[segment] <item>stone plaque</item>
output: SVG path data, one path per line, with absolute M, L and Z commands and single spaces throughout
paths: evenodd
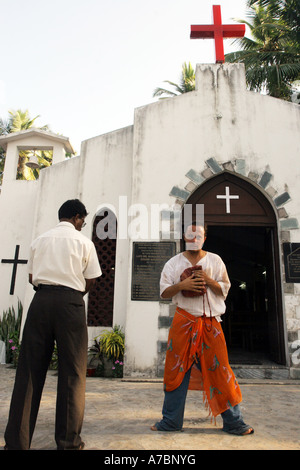
M 285 270 L 285 277 L 287 283 L 300 283 L 300 243 L 283 243 L 284 258 Z
M 160 296 L 159 285 L 161 272 L 164 265 L 168 260 L 176 254 L 176 242 L 161 241 L 163 242 L 134 242 L 133 245 L 132 272 L 132 278 L 131 299 L 137 301 L 160 301 Z

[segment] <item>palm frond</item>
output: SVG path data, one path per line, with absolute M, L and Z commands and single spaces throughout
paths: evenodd
M 284 99 L 290 99 L 291 89 L 291 82 L 299 77 L 300 51 L 299 41 L 296 40 L 295 29 L 294 25 L 297 24 L 296 30 L 300 38 L 300 8 L 298 0 L 249 0 L 248 3 L 250 9 L 247 13 L 248 21 L 242 20 L 238 21 L 248 25 L 251 33 L 251 38 L 238 38 L 233 43 L 240 47 L 240 50 L 226 55 L 224 60 L 231 63 L 240 62 L 244 63 L 246 71 L 246 79 L 249 89 L 258 91 L 265 90 L 272 96 L 280 97 Z M 290 8 L 289 13 L 292 17 L 293 22 L 287 20 L 286 10 L 287 6 Z
M 169 90 L 162 88 L 156 88 L 154 91 L 152 96 L 155 97 L 160 97 L 165 94 L 165 95 L 172 96 L 177 96 L 177 94 Z
M 180 79 L 180 84 L 175 83 L 169 80 L 165 80 L 164 83 L 168 83 L 172 87 L 174 88 L 174 91 L 159 87 L 155 89 L 152 96 L 155 97 L 160 97 L 160 99 L 164 99 L 164 98 L 177 96 L 195 90 L 195 72 L 191 64 L 185 62 L 182 66 L 181 78 Z
M 170 85 L 174 87 L 178 94 L 180 94 L 184 93 L 184 88 L 173 82 L 168 80 L 165 80 L 164 83 L 168 83 Z

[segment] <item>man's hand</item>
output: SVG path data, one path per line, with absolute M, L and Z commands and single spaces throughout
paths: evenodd
M 223 297 L 223 293 L 220 284 L 216 281 L 208 276 L 206 272 L 202 270 L 198 270 L 200 271 L 197 271 L 197 276 L 199 272 L 199 276 L 201 280 L 202 279 L 204 283 L 205 286 L 209 288 L 217 295 L 222 295 Z
M 201 270 L 196 273 L 198 274 L 194 273 L 189 277 L 182 281 L 181 282 L 180 290 L 186 290 L 196 292 L 202 292 L 205 287 L 205 282 L 204 277 L 199 275 L 200 273 L 201 275 Z
M 93 278 L 95 279 L 85 279 L 86 283 L 86 287 L 84 293 L 83 291 L 83 296 L 85 296 L 93 286 L 95 283 L 97 278 Z
M 176 295 L 179 292 L 183 290 L 189 290 L 195 292 L 201 292 L 205 286 L 203 279 L 197 276 L 197 278 L 194 273 L 192 275 L 184 280 L 179 282 L 179 283 L 169 287 L 162 293 L 161 297 L 169 299 Z
M 209 287 L 216 295 L 223 295 L 221 287 L 219 283 L 208 276 L 205 271 L 201 270 L 197 270 L 189 277 L 175 285 L 169 287 L 162 293 L 161 297 L 168 299 L 173 297 L 179 292 L 183 290 L 187 290 L 195 292 L 201 292 L 205 288 Z

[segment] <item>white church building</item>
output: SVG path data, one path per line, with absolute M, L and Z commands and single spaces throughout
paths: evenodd
M 219 254 L 226 264 L 232 286 L 226 302 L 227 309 L 222 321 L 231 363 L 241 376 L 300 378 L 300 105 L 247 91 L 243 64 L 209 64 L 196 66 L 196 90 L 135 109 L 133 125 L 82 141 L 80 156 L 65 159 L 65 152 L 72 152 L 72 146 L 67 138 L 45 131 L 33 129 L 0 137 L 0 145 L 7 153 L 0 199 L 2 222 L 0 250 L 0 314 L 20 301 L 24 305 L 23 323 L 34 292 L 28 281 L 26 264 L 31 240 L 57 224 L 58 207 L 68 199 L 79 198 L 85 205 L 89 213 L 83 233 L 95 242 L 103 273 L 96 286 L 86 298 L 87 320 L 90 341 L 104 329 L 117 325 L 122 326 L 126 334 L 125 375 L 129 377 L 161 377 L 168 333 L 175 305 L 159 298 L 159 277 L 163 264 L 182 249 L 180 216 L 189 207 L 193 214 L 201 207 L 209 232 L 203 249 Z M 53 149 L 53 164 L 41 171 L 36 181 L 17 180 L 16 175 L 20 150 Z M 106 238 L 102 237 L 104 228 L 108 229 Z

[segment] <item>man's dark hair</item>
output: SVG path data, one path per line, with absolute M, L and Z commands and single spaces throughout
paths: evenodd
M 208 227 L 206 223 L 201 222 L 197 220 L 192 220 L 192 222 L 185 227 L 185 229 L 189 226 L 200 226 L 204 228 L 205 236 L 207 236 Z M 184 229 L 183 231 L 183 236 L 184 234 Z
M 72 199 L 65 202 L 60 208 L 58 212 L 58 216 L 59 220 L 64 219 L 70 219 L 78 214 L 82 217 L 88 216 L 87 215 L 87 213 L 86 209 L 84 205 L 80 200 L 76 199 Z
M 189 225 L 196 226 L 202 226 L 204 229 L 205 235 L 207 235 L 208 227 L 206 223 L 200 222 L 196 220 L 193 220 L 191 224 Z

